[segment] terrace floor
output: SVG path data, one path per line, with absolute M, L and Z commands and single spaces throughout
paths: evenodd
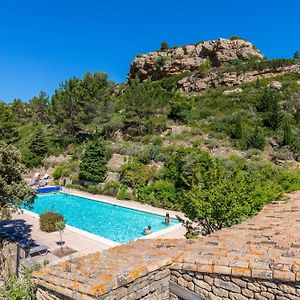
M 66 246 L 77 251 L 73 254 L 60 258 L 59 258 L 50 252 L 60 248 L 60 246 L 56 243 L 60 240 L 59 232 L 48 233 L 44 232 L 39 229 L 39 220 L 37 216 L 31 213 L 14 213 L 12 222 L 19 232 L 23 232 L 38 245 L 46 245 L 51 251 L 46 255 L 37 255 L 33 260 L 38 263 L 41 263 L 45 260 L 49 260 L 51 264 L 55 264 L 63 260 L 70 259 L 100 251 L 116 246 L 118 244 L 73 228 L 69 226 L 67 226 L 63 233 L 63 239 Z M 148 212 L 164 215 L 169 212 L 171 217 L 174 217 L 178 214 L 182 216 L 182 213 L 155 208 L 149 205 L 145 205 L 132 201 L 128 201 L 118 200 L 112 197 L 107 196 L 93 195 L 82 192 L 68 191 L 74 195 L 83 196 L 93 199 L 127 207 Z M 180 238 L 184 238 L 185 228 L 180 224 L 144 237 L 143 239 L 162 238 L 168 238 L 172 239 Z

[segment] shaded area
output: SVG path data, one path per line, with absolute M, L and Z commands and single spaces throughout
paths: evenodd
M 14 220 L 0 221 L 0 237 L 1 239 L 5 239 L 11 242 L 17 243 L 25 250 L 29 248 L 30 247 L 34 247 L 39 245 L 32 239 L 31 234 L 32 228 L 31 230 L 32 225 L 28 224 L 24 220 L 20 219 L 19 219 Z

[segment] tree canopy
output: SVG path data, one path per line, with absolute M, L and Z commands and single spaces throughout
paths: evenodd
M 21 156 L 20 152 L 10 145 L 0 142 L 0 220 L 2 220 L 10 217 L 11 213 L 15 211 L 22 204 L 26 205 L 30 205 L 32 203 L 35 193 L 30 187 L 26 185 L 22 178 L 22 174 L 24 174 L 25 170 L 24 166 L 21 163 Z

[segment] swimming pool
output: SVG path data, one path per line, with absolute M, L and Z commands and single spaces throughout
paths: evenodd
M 60 213 L 65 217 L 67 224 L 74 227 L 119 243 L 125 243 L 140 238 L 144 236 L 143 229 L 150 224 L 153 233 L 179 223 L 176 219 L 171 219 L 169 225 L 164 224 L 164 217 L 159 215 L 149 213 L 127 208 L 73 195 L 61 193 L 54 194 L 37 195 L 33 207 L 28 210 L 39 215 L 47 211 L 52 211 Z

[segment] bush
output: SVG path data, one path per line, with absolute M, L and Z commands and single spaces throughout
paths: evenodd
M 102 192 L 102 187 L 98 185 L 90 185 L 87 187 L 87 191 L 90 193 L 95 194 L 101 194 Z
M 66 188 L 73 189 L 75 189 L 86 192 L 87 190 L 88 189 L 84 186 L 79 184 L 68 184 L 64 187 Z
M 49 232 L 53 232 L 57 231 L 56 227 L 56 223 L 63 221 L 63 222 L 65 221 L 63 216 L 61 214 L 52 212 L 48 211 L 50 212 L 46 212 L 40 215 L 40 228 L 42 231 Z
M 159 56 L 156 60 L 154 64 L 155 64 L 155 67 L 159 69 L 163 67 L 165 64 L 168 58 L 163 56 Z
M 162 51 L 170 49 L 169 48 L 169 46 L 167 42 L 163 41 L 164 42 L 161 42 L 160 46 L 162 47 L 160 48 Z
M 253 148 L 261 150 L 264 150 L 265 142 L 265 138 L 262 133 L 261 130 L 256 127 L 252 134 L 249 135 L 246 142 L 248 150 L 249 148 Z
M 123 166 L 121 174 L 121 182 L 126 185 L 133 188 L 146 185 L 149 181 L 151 177 L 153 172 L 152 168 L 143 164 L 139 162 L 132 162 L 134 163 L 130 163 Z
M 206 61 L 206 62 L 200 65 L 199 66 L 197 71 L 197 75 L 201 78 L 204 78 L 208 76 L 209 71 L 211 67 L 211 64 L 209 60 Z
M 169 181 L 163 180 L 158 180 L 151 184 L 151 185 L 139 188 L 138 193 L 138 200 L 145 203 L 151 204 L 155 206 L 160 207 L 172 209 L 179 208 L 176 204 L 176 189 L 174 183 Z
M 127 186 L 122 186 L 119 190 L 117 194 L 117 198 L 121 200 L 131 200 L 133 199 L 133 195 L 132 191 L 129 190 Z
M 30 300 L 35 299 L 36 290 L 36 286 L 32 283 L 32 279 L 29 271 L 26 271 L 24 275 L 22 276 L 23 278 L 21 279 L 16 276 L 12 276 L 5 284 L 5 285 L 0 288 L 0 297 L 1 299 L 22 300 Z
M 115 181 L 113 181 L 105 183 L 103 187 L 102 188 L 102 194 L 108 195 L 114 197 L 116 197 L 119 191 L 120 187 L 120 183 Z
M 61 166 L 57 166 L 52 174 L 52 177 L 56 180 L 60 179 L 63 175 L 63 167 Z

